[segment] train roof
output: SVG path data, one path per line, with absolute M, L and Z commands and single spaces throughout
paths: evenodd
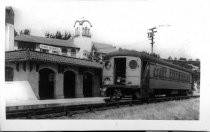
M 170 63 L 155 57 L 149 55 L 143 52 L 134 51 L 124 50 L 122 51 L 118 51 L 109 53 L 105 55 L 104 59 L 106 60 L 110 58 L 110 57 L 119 56 L 132 56 L 141 58 L 143 60 L 148 60 L 155 63 L 161 64 L 174 68 L 185 71 L 191 73 L 193 73 L 193 71 L 189 69 L 187 69 L 183 67 Z

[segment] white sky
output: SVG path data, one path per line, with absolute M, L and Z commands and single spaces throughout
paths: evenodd
M 145 50 L 150 52 L 150 42 L 147 37 L 148 28 L 161 25 L 170 25 L 172 26 L 158 28 L 155 39 L 154 52 L 158 53 L 161 57 L 166 58 L 169 56 L 180 58 L 178 57 L 194 58 L 192 59 L 200 58 L 200 47 L 203 45 L 209 44 L 210 40 L 206 33 L 208 28 L 210 29 L 209 22 L 210 24 L 210 18 L 207 14 L 210 6 L 210 1 L 201 0 L 143 0 L 121 1 L 117 0 L 113 1 L 97 1 L 93 0 L 91 1 L 83 0 L 79 1 L 57 0 L 17 0 L 19 1 L 11 0 L 7 4 L 13 6 L 15 13 L 15 29 L 19 31 L 26 28 L 31 29 L 31 35 L 44 36 L 45 31 L 56 32 L 56 30 L 65 31 L 71 31 L 72 34 L 74 29 L 73 26 L 75 21 L 84 17 L 91 22 L 93 26 L 92 31 L 93 40 L 99 42 L 109 43 L 119 47 L 139 50 L 140 51 Z

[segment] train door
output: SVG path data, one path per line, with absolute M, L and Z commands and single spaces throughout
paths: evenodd
M 125 85 L 125 80 L 126 74 L 125 76 L 126 72 L 126 58 L 116 58 L 114 59 L 115 69 L 114 67 L 115 71 L 115 79 L 114 80 L 115 84 L 124 85 Z
M 132 57 L 128 57 L 127 60 L 126 77 L 126 85 L 131 85 L 140 86 L 141 76 L 141 62 L 140 58 Z

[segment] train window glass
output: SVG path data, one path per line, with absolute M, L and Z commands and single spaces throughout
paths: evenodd
M 159 72 L 159 68 L 157 68 L 156 71 L 156 77 L 158 77 Z
M 159 70 L 159 77 L 161 77 L 161 67 Z
M 108 71 L 111 67 L 111 62 L 110 61 L 106 61 L 105 63 L 105 67 Z
M 129 63 L 129 67 L 132 69 L 136 69 L 138 64 L 137 65 L 137 61 L 135 60 L 131 60 Z
M 156 67 L 154 67 L 153 76 L 154 77 L 156 77 L 156 73 L 155 75 L 156 71 Z
M 155 75 L 159 76 L 159 68 L 158 67 L 156 72 L 157 74 Z
M 167 70 L 168 69 L 164 68 L 164 74 L 165 78 L 168 76 L 166 75 L 167 73 Z
M 172 78 L 172 70 L 170 68 L 170 73 L 169 78 Z

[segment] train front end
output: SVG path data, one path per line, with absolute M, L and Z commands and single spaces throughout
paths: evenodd
M 139 89 L 140 89 L 141 79 L 141 59 L 137 57 L 129 56 L 112 56 L 105 60 L 105 63 L 103 69 L 103 87 L 105 92 L 106 90 L 106 96 L 110 96 L 112 98 L 121 98 L 127 95 L 131 95 L 135 91 Z

